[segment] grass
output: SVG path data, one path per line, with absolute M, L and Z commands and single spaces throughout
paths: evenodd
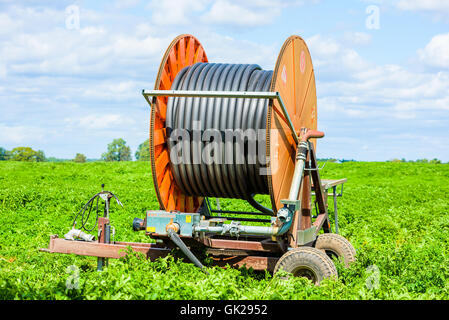
M 0 166 L 0 299 L 319 299 L 449 299 L 449 164 L 391 163 L 369 163 L 353 162 L 341 164 L 328 163 L 321 172 L 322 178 L 348 178 L 343 197 L 339 199 L 339 217 L 340 233 L 352 242 L 357 251 L 357 261 L 347 270 L 338 262 L 339 280 L 326 280 L 318 287 L 303 279 L 282 280 L 267 273 L 243 269 L 225 269 L 210 267 L 208 277 L 191 264 L 177 261 L 172 256 L 153 262 L 135 257 L 111 261 L 103 272 L 96 272 L 96 258 L 38 252 L 40 248 L 48 247 L 49 235 L 57 234 L 61 237 L 68 231 L 76 213 L 91 196 L 99 191 L 102 183 L 124 203 L 124 209 L 112 204 L 111 221 L 116 230 L 115 241 L 150 241 L 142 232 L 132 232 L 131 224 L 133 217 L 142 217 L 147 209 L 158 209 L 148 162 L 107 163 L 95 162 L 80 164 L 66 162 L 60 163 L 27 163 L 1 161 Z M 229 209 L 251 210 L 243 201 L 222 200 L 222 207 Z M 259 199 L 268 206 L 268 198 L 260 195 Z

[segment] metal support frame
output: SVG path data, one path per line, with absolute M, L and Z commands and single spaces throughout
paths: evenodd
M 186 97 L 209 98 L 233 98 L 256 99 L 270 99 L 270 105 L 279 115 L 281 113 L 274 106 L 272 100 L 277 100 L 282 110 L 281 116 L 287 124 L 296 143 L 299 148 L 298 155 L 295 165 L 295 171 L 292 184 L 290 189 L 289 200 L 297 200 L 301 186 L 302 178 L 305 166 L 305 159 L 300 150 L 307 149 L 307 142 L 300 142 L 296 131 L 279 92 L 252 92 L 246 91 L 242 92 L 238 91 L 209 91 L 187 90 L 142 90 L 143 95 L 151 107 L 156 103 L 156 97 L 160 96 L 169 97 Z M 240 232 L 253 232 L 257 234 L 263 234 L 268 233 L 274 236 L 279 236 L 288 231 L 292 222 L 291 210 L 288 210 L 289 214 L 285 222 L 267 227 L 259 227 L 239 226 Z M 220 228 L 212 228 L 218 233 L 223 231 L 216 231 Z M 278 216 L 283 209 L 282 207 L 278 212 Z M 247 217 L 244 221 L 250 219 L 253 221 L 255 220 Z M 239 220 L 232 218 L 229 220 Z M 294 211 L 301 208 L 295 208 Z
M 183 238 L 188 246 L 193 247 L 198 246 L 198 244 L 206 246 L 210 252 L 214 265 L 222 266 L 229 265 L 233 267 L 251 267 L 255 270 L 262 270 L 273 271 L 275 265 L 280 256 L 286 250 L 279 243 L 270 239 L 265 237 L 246 235 L 242 235 L 240 239 L 232 239 L 214 235 L 201 235 L 196 238 Z M 101 241 L 92 242 L 61 239 L 56 236 L 51 236 L 49 247 L 39 250 L 44 252 L 55 253 L 74 254 L 97 257 L 99 259 L 120 258 L 126 255 L 128 249 L 132 249 L 133 251 L 143 253 L 148 259 L 153 260 L 165 256 L 170 253 L 172 248 L 163 243 L 146 243 L 116 242 L 104 243 Z M 346 179 L 335 181 L 324 180 L 324 181 L 319 180 L 318 171 L 311 173 L 313 182 L 318 181 L 322 183 L 321 187 L 318 192 L 321 196 L 320 207 L 325 208 L 316 218 L 311 228 L 304 230 L 298 230 L 301 232 L 298 237 L 302 245 L 310 245 L 310 239 L 314 237 L 321 227 L 325 228 L 327 219 L 327 211 L 324 202 L 324 196 L 328 195 L 327 191 L 332 183 L 336 183 L 335 187 Z M 313 165 L 316 160 L 313 148 L 309 153 Z M 110 219 L 100 220 L 98 227 L 102 228 Z
M 201 244 L 207 247 L 213 255 L 214 262 L 218 265 L 244 266 L 251 267 L 256 270 L 266 270 L 273 271 L 275 264 L 279 258 L 276 254 L 285 252 L 285 245 L 261 233 L 260 235 L 242 234 L 242 239 L 232 239 L 218 235 L 209 234 L 202 232 L 195 232 L 194 238 L 184 237 L 186 245 L 194 247 Z M 144 253 L 151 260 L 165 256 L 171 251 L 171 247 L 166 244 L 164 238 L 158 243 L 144 243 L 110 242 L 110 237 L 106 235 L 99 237 L 99 242 L 76 241 L 60 239 L 56 236 L 51 236 L 49 248 L 40 251 L 55 253 L 71 253 L 89 256 L 97 256 L 100 269 L 107 258 L 119 258 L 126 255 L 126 248 L 130 248 L 135 251 Z M 286 121 L 296 143 L 300 146 L 299 138 L 280 95 L 278 92 L 245 92 L 201 91 L 143 90 L 142 94 L 150 105 L 155 104 L 157 96 L 190 97 L 218 97 L 231 98 L 270 99 L 270 106 Z M 318 170 L 311 170 L 307 172 L 313 183 L 319 212 L 310 227 L 299 231 L 297 236 L 301 245 L 310 245 L 311 239 L 315 239 L 319 230 L 323 228 L 324 232 L 331 232 L 326 203 L 328 186 L 322 184 Z M 294 206 L 298 214 L 302 214 L 302 208 L 297 200 L 302 183 L 297 179 L 302 177 L 307 169 L 305 163 L 310 161 L 311 168 L 317 168 L 317 160 L 313 146 L 310 142 L 308 146 L 307 159 L 303 157 L 296 159 L 300 164 L 295 172 L 296 179 L 292 184 L 289 198 L 286 205 Z M 99 230 L 109 225 L 108 212 L 109 204 L 107 199 L 104 221 L 99 222 Z M 258 213 L 221 210 L 212 210 L 206 208 L 212 212 L 219 213 L 230 213 L 267 215 L 262 212 Z M 272 100 L 277 100 L 281 108 L 282 113 L 273 106 Z M 342 196 L 336 193 L 336 184 L 333 188 L 334 204 L 336 209 L 336 196 Z M 263 219 L 237 218 L 249 221 L 254 221 Z M 210 218 L 226 218 L 222 216 L 216 217 Z M 297 204 L 292 204 L 288 201 L 293 201 Z M 335 209 L 335 217 L 337 213 Z
M 106 243 L 71 240 L 60 238 L 56 235 L 51 235 L 50 240 L 49 247 L 40 249 L 41 252 L 55 253 L 70 254 L 74 254 L 108 259 L 109 258 L 117 259 L 126 256 L 128 250 L 130 247 L 133 251 L 143 253 L 148 259 L 153 260 L 158 259 L 156 258 L 165 256 L 172 250 L 159 244 L 151 243 L 116 242 L 112 243 Z
M 334 207 L 334 211 L 335 229 L 337 234 L 339 234 L 338 217 L 337 200 L 337 195 L 336 190 L 337 186 L 334 186 L 333 189 L 333 193 Z M 343 189 L 343 184 L 342 187 Z
M 111 243 L 111 229 L 109 217 L 110 200 L 112 195 L 108 193 L 103 193 L 99 195 L 105 202 L 104 213 L 103 217 L 99 217 L 98 222 L 98 243 Z M 108 259 L 104 257 L 97 257 L 97 271 L 102 271 L 104 266 L 108 267 Z
M 338 208 L 337 201 L 338 197 L 342 197 L 343 195 L 343 191 L 344 183 L 347 182 L 347 179 L 340 179 L 336 180 L 322 180 L 323 187 L 325 190 L 326 199 L 327 198 L 332 195 L 334 207 L 334 217 L 335 233 L 339 234 L 338 212 Z M 340 184 L 341 188 L 340 186 L 340 191 L 338 194 L 337 188 Z M 328 192 L 329 189 L 332 189 L 332 193 Z M 310 194 L 315 196 L 315 193 Z
M 225 219 L 232 221 L 240 221 L 257 222 L 270 223 L 271 219 L 248 218 L 242 217 L 236 217 L 222 216 L 222 214 L 249 215 L 264 216 L 271 216 L 265 213 L 261 212 L 240 211 L 226 210 L 221 210 L 220 205 L 219 198 L 216 198 L 217 209 L 212 209 L 210 206 L 209 198 L 205 196 L 206 202 L 206 219 L 218 218 Z M 212 215 L 212 213 L 216 213 L 216 216 Z

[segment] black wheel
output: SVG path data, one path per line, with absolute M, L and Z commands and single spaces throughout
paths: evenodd
M 333 263 L 328 256 L 321 251 L 312 247 L 299 247 L 301 248 L 296 248 L 284 254 L 278 261 L 274 269 L 274 274 L 282 270 L 296 277 L 306 277 L 314 283 L 319 284 L 324 278 L 337 277 L 337 271 Z
M 341 259 L 345 265 L 347 267 L 356 260 L 356 252 L 354 248 L 350 242 L 345 238 L 337 234 L 329 233 L 325 233 L 318 236 L 316 241 L 315 248 L 323 251 L 332 259 L 334 258 Z

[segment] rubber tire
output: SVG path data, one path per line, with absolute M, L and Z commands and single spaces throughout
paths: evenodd
M 350 242 L 345 238 L 338 234 L 330 233 L 325 233 L 318 236 L 314 247 L 327 254 L 332 260 L 333 255 L 344 262 L 345 267 L 349 267 L 350 264 L 356 260 L 356 252 L 354 248 Z
M 285 253 L 276 263 L 273 274 L 275 274 L 281 270 L 290 273 L 294 276 L 305 276 L 317 285 L 325 278 L 338 277 L 337 271 L 331 259 L 324 253 L 322 251 L 312 247 L 299 247 Z M 302 274 L 306 273 L 306 275 Z

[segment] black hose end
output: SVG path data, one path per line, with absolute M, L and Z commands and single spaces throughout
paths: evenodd
M 145 230 L 145 223 L 144 219 L 136 218 L 135 217 L 132 224 L 134 232 L 135 231 L 138 231 Z
M 179 246 L 178 247 L 194 265 L 201 269 L 201 271 L 208 275 L 210 275 L 202 264 L 183 242 L 177 233 L 175 233 L 172 229 L 168 229 L 168 235 L 175 245 Z

